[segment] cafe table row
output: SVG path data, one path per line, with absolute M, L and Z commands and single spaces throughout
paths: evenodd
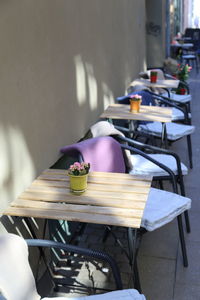
M 141 221 L 151 185 L 152 178 L 150 176 L 146 177 L 140 177 L 128 174 L 116 173 L 93 172 L 89 173 L 87 190 L 82 194 L 78 195 L 71 192 L 69 184 L 69 178 L 66 170 L 47 169 L 40 174 L 25 191 L 21 193 L 17 199 L 10 203 L 4 212 L 4 215 L 31 218 L 40 218 L 48 220 L 55 219 L 77 222 L 101 224 L 107 226 L 114 226 L 125 227 L 127 230 L 127 236 L 129 248 L 128 258 L 134 274 L 134 259 L 137 236 L 137 229 L 140 228 Z M 112 104 L 101 114 L 100 118 L 156 121 L 164 123 L 171 122 L 172 116 L 172 108 L 149 106 L 141 106 L 140 113 L 130 113 L 128 105 Z M 166 87 L 175 86 L 174 82 L 169 81 L 165 82 Z M 163 84 L 159 82 L 157 84 Z

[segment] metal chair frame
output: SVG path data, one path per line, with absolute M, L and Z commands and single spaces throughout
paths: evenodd
M 69 263 L 73 258 L 74 254 L 76 254 L 93 259 L 97 259 L 107 263 L 109 266 L 112 272 L 116 288 L 116 290 L 120 290 L 124 288 L 123 287 L 120 272 L 116 262 L 115 261 L 110 255 L 104 252 L 90 249 L 63 243 L 50 240 L 38 239 L 26 239 L 25 241 L 29 247 L 38 247 L 40 251 L 42 250 L 44 254 L 44 248 L 54 249 L 58 249 L 60 251 L 64 251 L 66 255 L 67 253 L 68 258 L 67 259 Z M 68 285 L 53 278 L 53 272 L 52 268 L 47 261 L 46 257 L 44 256 L 42 257 L 44 261 L 50 276 L 52 282 L 54 286 L 54 291 L 58 291 L 60 286 Z M 106 289 L 96 288 L 97 290 L 106 291 L 112 291 Z M 74 285 L 70 285 L 71 288 Z M 77 288 L 77 285 L 74 286 Z
M 191 125 L 191 121 L 189 117 L 189 111 L 187 105 L 188 104 L 182 104 L 182 107 L 181 107 L 173 100 L 167 97 L 148 91 L 145 91 L 150 94 L 151 94 L 153 98 L 157 101 L 157 105 L 164 106 L 174 107 L 181 111 L 184 115 L 184 119 L 183 123 L 186 125 Z M 179 138 L 175 140 L 169 140 L 171 139 L 167 138 L 167 134 L 165 128 L 165 126 L 163 126 L 163 131 L 161 137 L 154 137 L 154 139 L 161 139 L 161 147 L 163 144 L 166 148 L 167 147 L 167 143 L 172 143 L 182 138 L 182 137 Z M 189 160 L 190 168 L 193 168 L 192 153 L 192 149 L 191 136 L 189 135 L 186 136 L 187 140 L 187 143 Z M 134 136 L 141 136 L 145 135 L 147 137 L 151 138 L 152 136 L 150 132 L 149 133 L 145 132 L 145 133 L 141 131 L 137 130 L 137 126 L 134 126 Z M 183 106 L 184 108 L 184 109 L 182 108 Z
M 183 109 L 174 103 L 174 100 L 172 100 L 169 98 L 159 95 L 156 94 L 152 92 L 148 92 L 157 100 L 160 101 L 160 105 L 164 104 L 164 105 L 168 106 L 175 107 L 184 113 L 184 122 L 182 122 L 186 125 L 191 125 L 191 121 L 189 117 L 189 113 L 188 108 L 186 105 L 184 105 L 185 109 Z M 193 168 L 192 152 L 192 148 L 191 135 L 187 135 L 186 137 L 187 139 L 187 143 L 189 160 L 190 168 Z M 176 140 L 173 140 L 173 141 L 167 138 L 167 136 L 166 135 L 165 139 L 171 143 L 175 142 L 180 139 L 182 138 L 182 137 Z
M 136 231 L 133 231 L 130 227 L 128 230 L 128 237 L 129 251 L 128 253 L 129 263 L 133 271 L 135 278 L 134 280 L 135 288 L 141 291 L 139 276 L 137 268 L 137 264 L 136 259 L 137 261 L 138 245 L 139 245 L 138 240 L 138 235 Z M 168 173 L 168 180 L 170 180 L 172 187 L 173 193 L 179 194 L 178 193 L 178 191 L 176 177 L 172 170 L 165 165 L 159 162 L 152 158 L 147 154 L 140 150 L 124 144 L 120 144 L 120 145 L 122 149 L 126 149 L 132 152 L 133 153 L 138 154 L 147 159 L 153 163 L 157 165 Z M 177 218 L 178 222 L 179 235 L 180 239 L 183 258 L 183 263 L 186 268 L 188 265 L 187 253 L 185 243 L 183 227 L 182 222 L 182 217 L 180 214 Z M 140 231 L 139 229 L 139 234 L 145 232 L 145 231 L 142 227 Z M 81 153 L 79 153 L 79 160 L 81 156 Z M 84 160 L 83 156 L 80 162 Z M 119 246 L 121 246 L 119 242 Z M 110 229 L 107 230 L 110 231 Z M 123 251 L 123 246 L 122 249 Z
M 147 155 L 147 154 L 140 150 L 124 144 L 121 144 L 121 147 L 124 149 L 130 150 L 132 154 L 138 154 L 145 158 L 149 160 L 153 163 L 157 165 L 161 168 L 165 170 L 169 175 L 172 186 L 173 192 L 174 193 L 178 194 L 177 184 L 176 180 L 175 175 L 172 171 L 172 170 Z M 177 218 L 178 222 L 179 235 L 181 244 L 182 253 L 183 257 L 183 261 L 184 267 L 187 267 L 188 265 L 187 253 L 185 243 L 184 233 L 183 228 L 182 221 L 182 217 L 180 214 Z
M 181 165 L 181 161 L 179 157 L 176 153 L 172 151 L 147 144 L 142 143 L 138 141 L 134 140 L 130 138 L 124 137 L 120 135 L 117 138 L 118 141 L 124 142 L 131 146 L 143 151 L 148 154 L 153 154 L 151 153 L 170 155 L 174 157 L 176 161 L 177 169 L 177 174 L 174 174 L 176 181 L 177 185 L 178 183 L 180 188 L 180 193 L 182 196 L 186 196 L 185 189 L 184 181 L 183 179 L 184 175 L 182 173 Z M 170 176 L 165 175 L 167 176 L 155 176 L 153 177 L 153 181 L 158 181 L 160 185 L 160 188 L 163 189 L 162 181 L 171 180 Z M 192 232 L 191 231 L 190 223 L 189 218 L 188 211 L 183 212 L 185 216 L 186 228 L 188 233 Z M 123 132 L 128 132 L 130 131 L 126 128 L 125 128 L 119 126 L 115 126 L 116 128 L 117 129 Z

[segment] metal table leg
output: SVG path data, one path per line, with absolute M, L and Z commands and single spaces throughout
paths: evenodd
M 141 286 L 140 281 L 137 264 L 137 255 L 139 246 L 137 245 L 139 242 L 138 238 L 138 234 L 137 229 L 131 228 L 127 228 L 127 234 L 128 248 L 128 252 L 127 250 L 124 246 L 120 240 L 115 234 L 112 230 L 112 226 L 108 226 L 107 224 L 106 229 L 107 229 L 106 236 L 107 237 L 109 233 L 113 236 L 115 240 L 124 253 L 128 259 L 130 267 L 131 267 L 132 273 L 133 284 L 136 289 L 141 293 Z
M 137 242 L 137 229 L 129 228 L 128 228 L 127 232 L 128 238 L 129 256 L 129 262 L 131 269 L 132 270 L 134 287 L 141 293 L 141 286 L 140 281 L 137 264 L 137 255 L 138 251 Z

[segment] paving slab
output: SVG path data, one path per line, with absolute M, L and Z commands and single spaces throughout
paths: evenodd
M 178 283 L 175 287 L 174 296 L 173 300 L 196 300 L 200 299 L 200 286 L 198 285 L 192 285 L 188 282 L 189 283 L 185 285 L 179 284 Z
M 178 241 L 179 239 L 177 222 L 175 219 L 174 221 L 152 232 L 148 232 L 144 234 L 142 240 L 140 250 L 140 254 L 142 255 L 146 255 L 154 257 L 173 259 L 176 259 L 177 253 Z M 170 234 L 170 238 L 169 240 L 169 236 Z
M 200 259 L 200 242 L 187 241 L 186 246 L 187 244 L 188 259 L 189 265 L 186 269 L 183 265 L 181 255 L 178 255 L 177 265 L 176 278 L 176 284 L 193 285 L 199 285 L 200 287 L 200 263 L 199 265 Z M 200 300 L 200 295 L 199 298 Z
M 142 289 L 143 294 L 146 296 L 147 300 L 173 300 L 173 293 L 175 276 L 176 260 L 166 259 L 161 259 L 156 257 L 144 256 L 139 256 L 139 261 L 138 265 L 140 272 L 141 281 Z
M 189 244 L 191 242 L 200 242 L 199 222 L 200 210 L 200 204 L 198 204 L 198 208 L 197 209 L 195 204 L 195 210 L 193 204 L 193 209 L 190 211 L 189 212 L 191 228 L 191 233 L 189 234 L 185 234 L 186 239 L 186 243 Z

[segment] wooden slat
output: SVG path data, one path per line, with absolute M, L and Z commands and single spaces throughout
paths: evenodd
M 143 214 L 143 209 L 120 208 L 108 207 L 101 207 L 86 205 L 77 205 L 58 203 L 39 202 L 28 200 L 24 200 L 20 199 L 22 200 L 17 200 L 12 202 L 12 207 L 23 208 L 37 208 L 41 210 L 44 209 L 54 210 L 62 212 L 63 210 L 67 210 L 69 212 L 78 212 L 82 213 L 82 212 L 94 214 L 109 215 L 118 216 L 126 218 L 128 217 L 141 218 Z
M 145 190 L 149 188 L 150 184 L 148 183 L 140 184 L 136 182 L 134 184 L 128 185 L 127 186 L 123 184 L 123 185 L 120 184 L 116 185 L 112 184 L 110 186 L 108 182 L 106 183 L 99 183 L 97 184 L 90 181 L 88 181 L 88 190 L 103 191 L 105 191 L 107 186 L 109 185 L 109 190 L 111 191 L 118 192 L 123 192 L 130 193 L 128 192 L 134 193 L 134 191 L 140 193 L 144 193 Z M 40 180 L 35 180 L 28 190 L 33 190 L 33 189 L 37 190 L 42 189 L 40 190 L 46 191 L 48 187 L 65 189 L 69 188 L 69 182 L 62 181 Z
M 141 105 L 140 112 L 136 113 L 134 113 L 130 112 L 130 108 L 129 105 L 117 104 L 112 104 L 101 114 L 100 118 L 122 119 L 135 120 L 150 121 L 167 122 L 171 122 L 172 118 L 172 108 L 167 107 L 149 106 Z
M 94 171 L 89 173 L 89 177 L 97 179 L 97 178 L 106 179 L 110 178 L 111 179 L 115 178 L 118 179 L 126 179 L 140 181 L 145 181 L 149 182 L 151 180 L 151 176 L 147 175 L 145 176 L 135 175 L 124 173 L 120 173 L 102 172 L 96 172 Z M 46 169 L 40 174 L 43 175 L 47 174 L 52 175 L 52 174 L 56 175 L 60 175 L 58 174 L 65 176 L 67 175 L 67 170 L 59 169 Z
M 116 194 L 117 196 L 118 197 L 127 197 L 131 198 L 136 194 L 146 194 L 149 188 L 149 186 L 146 187 L 136 186 L 114 185 L 109 185 L 109 190 L 105 188 L 108 186 L 104 184 L 96 184 L 90 183 L 92 184 L 88 184 L 88 188 L 86 192 L 82 195 L 88 196 L 92 196 L 97 194 L 102 196 L 106 195 L 106 197 L 111 197 L 109 196 L 116 198 Z M 69 186 L 70 186 L 68 181 L 67 183 L 62 186 L 46 185 L 40 185 L 36 184 L 32 185 L 28 188 L 27 188 L 25 192 L 49 192 L 67 194 L 71 194 L 70 191 Z
M 136 208 L 136 205 L 141 206 L 141 203 L 143 208 L 145 201 L 146 203 L 146 195 L 142 196 L 135 197 L 135 199 L 111 198 L 96 196 L 94 197 L 89 197 L 81 195 L 73 195 L 69 194 L 67 195 L 63 195 L 59 193 L 55 194 L 49 193 L 33 193 L 23 192 L 18 199 L 26 199 L 36 201 L 57 202 L 69 203 L 80 204 L 92 205 L 101 206 L 115 207 L 130 208 Z
M 95 179 L 89 176 L 88 181 L 88 189 L 90 189 L 90 184 L 103 185 L 104 185 L 105 190 L 106 190 L 111 187 L 116 186 L 126 187 L 130 187 L 133 189 L 137 187 L 145 188 L 150 186 L 150 183 L 146 181 L 141 181 L 137 180 L 137 181 L 123 179 L 121 180 L 113 178 L 114 179 L 105 179 L 97 178 Z M 37 184 L 46 186 L 51 185 L 55 186 L 58 185 L 60 186 L 60 182 L 63 182 L 65 186 L 68 186 L 69 182 L 69 180 L 68 176 L 62 177 L 54 175 L 49 176 L 47 175 L 43 175 L 38 178 L 36 182 L 35 180 L 32 185 L 37 185 Z
M 126 227 L 139 228 L 141 223 L 141 218 L 122 218 L 113 216 L 82 213 L 70 212 L 64 211 L 60 212 L 60 211 L 46 209 L 42 210 L 38 209 L 19 208 L 13 207 L 9 207 L 4 213 L 5 215 L 16 216 L 25 217 L 27 216 L 35 218 L 43 218 L 50 219 L 63 220 L 81 222 L 93 223 L 98 224 L 103 224 L 117 226 L 122 226 Z
M 121 182 L 127 185 L 129 181 L 133 183 L 134 185 L 134 182 L 138 182 L 138 184 L 142 185 L 151 181 L 151 176 L 140 176 L 122 173 L 118 173 L 100 172 L 90 172 L 88 176 L 89 181 L 94 182 L 98 181 L 96 182 L 109 183 L 111 179 L 111 181 Z M 67 176 L 67 172 L 66 170 L 48 169 L 47 168 L 39 177 L 38 175 L 38 179 L 57 180 L 69 180 L 69 177 Z

